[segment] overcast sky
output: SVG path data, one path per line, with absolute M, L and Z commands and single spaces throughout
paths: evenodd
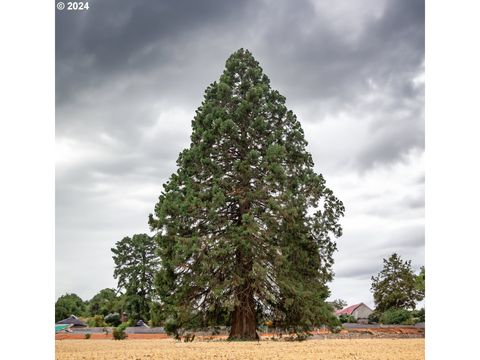
M 56 11 L 56 296 L 72 291 L 87 300 L 104 287 L 115 287 L 111 247 L 125 236 L 149 232 L 147 221 L 166 180 L 176 169 L 175 162 L 180 151 L 189 145 L 191 121 L 208 85 L 219 78 L 229 55 L 241 47 L 249 49 L 271 80 L 271 86 L 287 98 L 287 107 L 297 114 L 305 132 L 317 171 L 323 174 L 328 185 L 345 204 L 344 234 L 337 242 L 331 298 L 343 298 L 350 304 L 361 302 L 373 306 L 370 278 L 382 269 L 382 259 L 395 252 L 410 260 L 416 271 L 424 262 L 424 3 L 420 0 L 315 0 L 230 0 L 92 0 L 88 11 Z

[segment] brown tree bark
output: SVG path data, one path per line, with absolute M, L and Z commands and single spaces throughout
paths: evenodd
M 229 340 L 258 340 L 259 337 L 256 331 L 256 322 L 255 305 L 253 292 L 247 284 L 238 295 L 240 303 L 236 306 L 232 315 L 232 322 Z
M 234 290 L 239 305 L 236 305 L 232 314 L 232 321 L 229 340 L 258 340 L 259 337 L 256 331 L 256 317 L 254 293 L 249 280 L 253 267 L 253 261 L 252 254 L 246 254 L 241 250 L 237 248 L 236 255 L 236 267 L 239 276 L 243 279 L 244 283 Z M 248 201 L 240 201 L 239 212 L 239 225 L 242 224 L 242 215 L 249 212 L 249 205 Z

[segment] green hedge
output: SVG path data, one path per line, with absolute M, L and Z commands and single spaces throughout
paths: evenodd
M 355 323 L 357 322 L 353 315 L 341 314 L 343 315 L 339 315 L 339 319 L 342 324 L 345 323 Z

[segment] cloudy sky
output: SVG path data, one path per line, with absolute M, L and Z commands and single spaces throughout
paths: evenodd
M 149 231 L 147 220 L 162 189 L 162 185 L 176 168 L 175 162 L 179 152 L 189 144 L 190 126 L 195 110 L 201 103 L 204 89 L 222 74 L 225 59 L 240 47 L 250 49 L 271 80 L 271 86 L 287 97 L 287 107 L 295 112 L 303 127 L 318 172 L 324 175 L 328 185 L 345 204 L 344 235 L 339 239 L 334 268 L 336 275 L 331 285 L 332 297 L 345 299 L 349 304 L 364 302 L 373 306 L 370 277 L 380 271 L 383 259 L 396 251 L 417 269 L 424 264 L 424 3 L 420 0 L 289 0 L 92 0 L 88 11 L 56 11 L 56 296 L 72 291 L 87 300 L 102 288 L 115 286 L 110 248 L 125 236 Z

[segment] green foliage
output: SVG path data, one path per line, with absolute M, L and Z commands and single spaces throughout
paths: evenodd
M 86 322 L 89 327 L 103 327 L 108 326 L 104 319 L 103 315 L 95 315 L 95 316 L 88 318 Z
M 121 324 L 120 315 L 117 313 L 111 313 L 113 314 L 108 314 L 104 319 L 107 324 L 111 326 L 117 326 Z
M 167 320 L 164 325 L 164 329 L 167 334 L 171 336 L 173 335 L 177 335 L 178 333 L 178 326 L 177 322 L 173 319 L 167 319 Z
M 338 327 L 342 327 L 342 324 L 339 319 L 335 316 L 334 317 L 328 324 L 326 324 L 328 328 L 333 329 L 331 328 Z
M 88 311 L 90 316 L 99 315 L 107 316 L 109 314 L 114 312 L 119 311 L 118 304 L 119 306 L 119 298 L 114 289 L 107 288 L 103 289 L 92 298 L 89 302 L 88 307 Z
M 414 325 L 418 322 L 416 318 L 411 317 L 411 313 L 410 316 L 410 317 L 402 322 L 401 324 L 406 325 Z
M 380 318 L 382 314 L 382 313 L 375 310 L 369 315 L 368 320 L 369 323 L 378 323 L 380 322 Z
M 90 339 L 91 338 L 91 334 L 90 333 L 86 333 L 84 336 L 85 339 Z
M 347 302 L 345 300 L 339 299 L 335 299 L 334 301 L 330 302 L 330 305 L 332 305 L 334 309 L 338 310 L 345 309 L 343 308 L 347 307 Z
M 139 320 L 149 321 L 150 315 L 150 306 L 151 302 L 150 298 L 138 293 L 127 291 L 125 294 L 124 308 L 128 315 L 128 321 L 133 325 Z
M 112 335 L 115 340 L 122 340 L 127 338 L 128 336 L 128 335 L 125 331 L 125 330 L 128 326 L 128 323 L 122 323 L 122 324 L 113 329 Z
M 327 282 L 332 280 L 333 253 L 337 247 L 332 237 L 342 236 L 339 220 L 344 214 L 344 206 L 327 186 L 322 175 L 315 173 L 312 157 L 306 150 L 307 143 L 299 121 L 285 106 L 285 97 L 270 88 L 270 81 L 249 51 L 240 49 L 227 60 L 225 70 L 218 81 L 207 87 L 204 99 L 193 120 L 190 146 L 181 152 L 177 161 L 178 169 L 165 185 L 149 221 L 151 229 L 156 232 L 161 266 L 156 278 L 156 285 L 166 316 L 176 319 L 177 326 L 188 328 L 232 322 L 232 331 L 248 332 L 251 339 L 255 337 L 256 322 L 268 317 L 281 327 L 291 330 L 303 330 L 334 321 L 330 307 L 325 301 L 329 294 Z
M 70 316 L 70 315 L 74 315 L 78 317 L 85 315 L 86 309 L 86 304 L 78 295 L 74 294 L 67 294 L 60 296 L 57 300 L 55 304 L 55 322 L 62 320 Z
M 410 311 L 403 309 L 398 309 L 392 308 L 387 310 L 382 314 L 380 318 L 380 322 L 384 324 L 402 324 L 406 322 L 410 319 L 412 315 Z
M 339 315 L 339 319 L 342 324 L 345 323 L 355 323 L 357 322 L 354 316 L 345 314 L 341 314 L 343 315 Z
M 425 310 L 426 309 L 422 308 L 418 310 L 414 310 L 412 313 L 413 318 L 414 316 L 415 322 L 415 323 L 424 322 L 425 322 Z
M 415 282 L 416 283 L 415 286 L 419 294 L 419 299 L 422 300 L 425 296 L 425 268 L 426 267 L 422 266 L 419 273 L 416 277 Z
M 424 298 L 418 290 L 416 284 L 416 276 L 411 267 L 411 261 L 403 261 L 400 256 L 394 253 L 388 259 L 383 259 L 384 265 L 383 269 L 376 277 L 372 277 L 372 284 L 371 288 L 376 306 L 376 310 L 383 312 L 391 308 L 400 309 L 415 309 L 416 302 Z
M 342 330 L 342 326 L 336 325 L 338 326 L 330 326 L 329 329 L 332 333 L 336 334 L 340 332 Z
M 159 303 L 155 302 L 152 302 L 150 308 L 150 326 L 155 327 L 160 326 L 165 320 L 165 319 L 162 307 Z
M 129 318 L 126 322 L 127 325 L 128 323 L 128 326 L 133 327 L 135 326 L 138 320 L 134 320 L 132 317 L 130 320 Z
M 116 243 L 115 248 L 110 249 L 113 253 L 113 259 L 115 263 L 114 278 L 118 280 L 118 289 L 125 289 L 125 293 L 121 301 L 124 309 L 128 314 L 130 319 L 134 322 L 141 320 L 148 321 L 150 317 L 150 306 L 154 292 L 154 275 L 158 268 L 158 258 L 156 254 L 156 245 L 154 239 L 145 234 L 135 234 L 132 238 L 126 237 Z

